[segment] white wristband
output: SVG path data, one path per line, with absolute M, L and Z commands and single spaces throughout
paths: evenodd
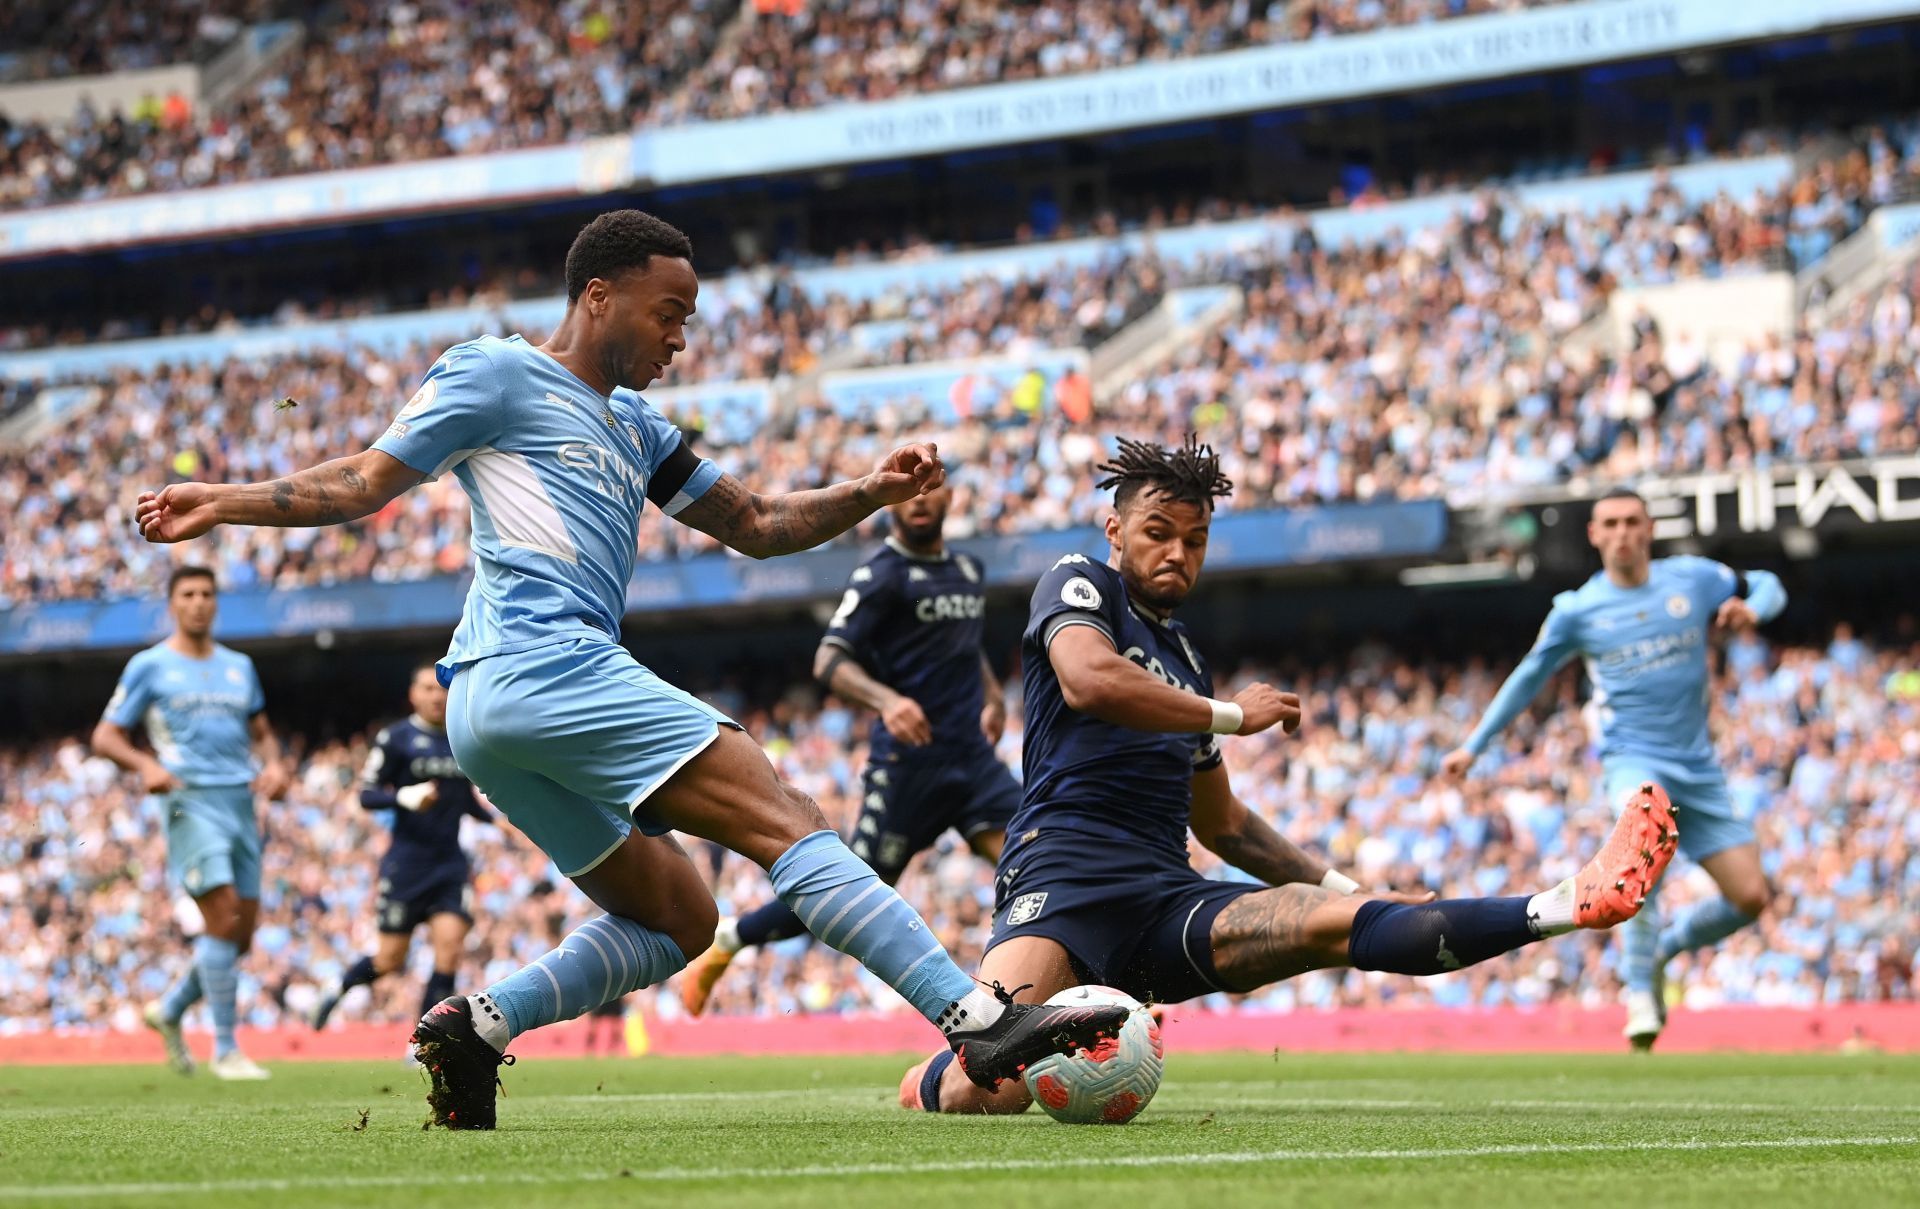
M 1352 894 L 1358 892 L 1360 888 L 1359 884 L 1349 877 L 1335 869 L 1329 869 L 1320 882 L 1321 886 L 1340 894 Z
M 436 786 L 430 781 L 406 786 L 397 790 L 395 796 L 399 806 L 410 811 L 419 811 L 428 795 L 434 792 Z
M 1213 715 L 1209 733 L 1236 735 L 1244 723 L 1244 710 L 1236 703 L 1209 698 L 1208 701 Z

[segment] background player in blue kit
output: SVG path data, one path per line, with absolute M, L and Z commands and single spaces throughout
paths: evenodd
M 92 737 L 93 750 L 141 777 L 149 802 L 166 821 L 170 878 L 196 901 L 204 922 L 190 971 L 162 1000 L 146 1005 L 143 1019 L 162 1036 L 170 1062 L 184 1075 L 195 1068 L 180 1027 L 185 1011 L 204 996 L 214 1025 L 215 1051 L 210 1070 L 224 1080 L 258 1080 L 269 1076 L 238 1049 L 235 1039 L 238 958 L 249 949 L 258 914 L 262 844 L 254 797 L 277 799 L 287 788 L 288 775 L 264 709 L 264 695 L 251 658 L 214 641 L 211 633 L 218 606 L 215 574 L 203 567 L 183 566 L 172 571 L 167 590 L 173 633 L 131 659 Z M 130 732 L 144 725 L 152 755 L 135 747 Z
M 1558 595 L 1533 647 L 1501 688 L 1466 743 L 1443 761 L 1444 772 L 1461 776 L 1565 662 L 1582 655 L 1592 683 L 1606 795 L 1615 802 L 1634 783 L 1653 778 L 1666 788 L 1681 815 L 1681 849 L 1711 876 L 1724 896 L 1700 904 L 1663 930 L 1652 904 L 1621 932 L 1628 1015 L 1625 1034 L 1636 1049 L 1649 1049 L 1665 1025 L 1663 970 L 1673 956 L 1712 944 L 1755 921 L 1771 899 L 1751 819 L 1735 813 L 1709 730 L 1710 696 L 1708 649 L 1711 631 L 1769 622 L 1786 606 L 1786 592 L 1777 577 L 1766 571 L 1741 572 L 1699 557 L 1651 558 L 1652 520 L 1642 496 L 1619 488 L 1596 502 L 1588 527 L 1588 538 L 1602 556 L 1603 568 L 1579 589 Z
M 1285 839 L 1234 795 L 1216 737 L 1298 727 L 1300 700 L 1264 684 L 1250 685 L 1229 702 L 1213 699 L 1213 680 L 1189 633 L 1171 614 L 1193 588 L 1204 561 L 1214 500 L 1232 490 L 1211 451 L 1190 439 L 1179 451 L 1124 440 L 1102 486 L 1115 488 L 1115 512 L 1106 522 L 1111 564 L 1071 554 L 1043 576 L 1035 590 L 1022 652 L 1026 710 L 1024 797 L 999 864 L 995 926 L 980 976 L 1020 987 L 1040 1001 L 1081 982 L 1114 986 L 1144 1001 L 1176 1002 L 1216 991 L 1247 991 L 1312 969 L 1339 966 L 1417 975 L 1444 974 L 1574 928 L 1609 928 L 1630 917 L 1675 850 L 1670 815 L 1657 785 L 1642 786 L 1605 849 L 1573 878 L 1534 896 L 1433 901 L 1431 893 L 1362 895 L 1354 882 Z M 955 1077 L 943 1052 L 908 1071 L 899 1089 L 903 1107 L 948 1112 L 1016 1112 L 1031 1102 L 1022 1083 L 989 1092 Z M 1267 885 L 1209 880 L 1190 867 L 1188 829 L 1205 847 Z
M 980 857 L 997 862 L 1008 822 L 1020 802 L 1020 786 L 993 751 L 1007 723 L 1003 690 L 984 652 L 985 587 L 981 566 L 968 553 L 947 550 L 943 532 L 952 490 L 945 485 L 891 507 L 894 534 L 854 573 L 816 653 L 813 673 L 831 692 L 874 711 L 861 813 L 848 845 L 892 886 L 914 857 L 950 828 L 958 831 Z M 681 1001 L 695 1016 L 705 1009 L 716 982 L 741 948 L 801 936 L 805 926 L 785 903 L 777 899 L 739 918 L 720 921 L 713 946 L 690 965 L 682 981 Z
M 498 1067 L 512 1038 L 669 977 L 711 942 L 718 914 L 698 871 L 667 831 L 678 830 L 725 845 L 768 869 L 774 888 L 821 940 L 863 962 L 946 1034 L 968 1076 L 991 1087 L 1043 1055 L 1094 1044 L 1124 1023 L 1124 1010 L 1035 1007 L 974 986 L 910 907 L 844 845 L 809 797 L 779 781 L 764 752 L 730 719 L 643 668 L 617 641 L 645 502 L 742 553 L 761 558 L 805 549 L 846 531 L 878 509 L 940 486 L 945 474 L 932 445 L 902 446 L 861 479 L 774 496 L 759 496 L 691 451 L 677 430 L 634 391 L 658 379 L 685 343 L 699 288 L 686 235 L 652 216 L 626 209 L 601 215 L 582 229 L 566 256 L 567 311 L 545 344 L 486 337 L 449 348 L 373 448 L 265 484 L 174 484 L 138 499 L 135 518 L 149 541 L 185 541 L 221 523 L 313 526 L 367 516 L 424 479 L 453 470 L 471 501 L 476 574 L 439 678 L 450 686 L 448 725 L 454 756 L 490 799 L 606 912 L 576 929 L 552 952 L 476 995 L 445 999 L 415 1027 L 416 1053 L 430 1073 L 433 1121 L 455 1128 L 493 1128 Z
M 426 923 L 434 955 L 433 970 L 425 985 L 421 1013 L 452 993 L 459 959 L 472 924 L 469 859 L 459 843 L 462 819 L 496 822 L 494 814 L 477 800 L 471 783 L 456 763 L 445 728 L 447 694 L 431 661 L 416 668 L 409 686 L 410 717 L 381 729 L 370 750 L 358 797 L 365 810 L 392 811 L 391 842 L 380 864 L 376 909 L 379 943 L 375 953 L 361 957 L 344 974 L 339 985 L 318 1004 L 311 1024 L 321 1030 L 346 993 L 404 967 L 414 930 Z

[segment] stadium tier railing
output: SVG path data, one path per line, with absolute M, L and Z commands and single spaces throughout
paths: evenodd
M 193 239 L 243 229 L 336 223 L 395 213 L 501 205 L 533 199 L 803 170 L 1074 136 L 1420 89 L 1920 15 L 1920 0 L 1744 0 L 1743 4 L 1681 3 L 1676 0 L 1577 0 L 1550 7 L 1130 66 L 1079 76 L 1017 82 L 725 122 L 652 129 L 582 143 L 184 191 L 176 194 L 71 204 L 0 217 L 0 258 L 35 256 L 143 242 Z

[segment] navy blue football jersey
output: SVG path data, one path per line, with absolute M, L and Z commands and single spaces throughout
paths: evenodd
M 927 759 L 949 761 L 990 749 L 979 724 L 985 701 L 982 670 L 985 594 L 980 564 L 969 554 L 949 550 L 937 558 L 916 557 L 892 538 L 856 570 L 822 641 L 846 651 L 875 679 L 919 704 L 929 723 L 934 741 L 917 749 L 898 743 L 876 718 L 871 734 L 870 749 L 872 761 Z
M 461 819 L 468 816 L 491 823 L 494 814 L 476 800 L 470 780 L 457 766 L 445 730 L 428 727 L 411 716 L 379 731 L 363 772 L 360 799 L 365 810 L 392 809 L 392 841 L 381 863 L 380 876 L 391 885 L 387 896 L 400 901 L 454 878 L 464 880 L 469 872 L 466 854 L 459 844 Z M 398 789 L 432 780 L 438 790 L 435 804 L 419 811 L 400 808 L 397 798 Z
M 1100 842 L 1139 840 L 1185 865 L 1193 774 L 1221 763 L 1216 735 L 1144 733 L 1107 723 L 1068 707 L 1048 651 L 1054 637 L 1067 627 L 1090 626 L 1108 637 L 1118 652 L 1168 683 L 1201 696 L 1213 696 L 1212 677 L 1179 621 L 1163 621 L 1129 600 L 1118 571 L 1081 555 L 1068 555 L 1047 572 L 1035 589 L 1023 642 L 1025 712 L 1023 805 L 1008 830 L 1010 840 L 1035 829 L 1076 831 Z

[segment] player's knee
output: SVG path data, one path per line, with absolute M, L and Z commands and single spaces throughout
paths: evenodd
M 1757 918 L 1767 911 L 1773 902 L 1774 890 L 1764 877 L 1759 877 L 1748 883 L 1735 888 L 1735 892 L 1728 895 L 1730 901 L 1744 915 Z
M 793 823 L 800 831 L 798 838 L 828 828 L 825 816 L 818 804 L 806 793 L 790 785 L 783 784 L 782 788 L 787 799 Z
M 705 952 L 712 944 L 719 920 L 718 908 L 710 897 L 704 895 L 676 909 L 672 925 L 664 930 L 669 938 L 678 946 L 682 955 L 689 960 Z

